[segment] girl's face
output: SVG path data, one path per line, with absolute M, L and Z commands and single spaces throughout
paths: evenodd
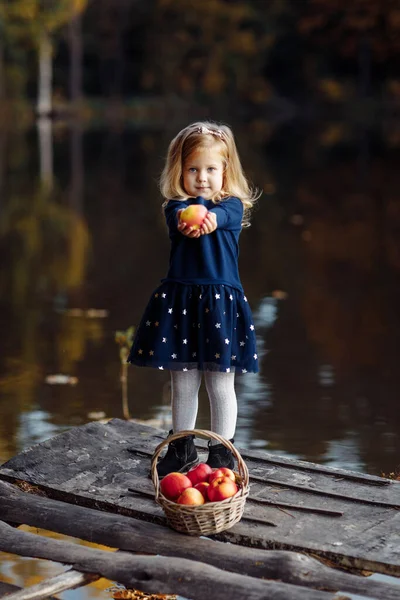
M 198 149 L 192 153 L 183 164 L 183 186 L 186 193 L 191 197 L 196 197 L 201 196 L 206 199 L 210 199 L 222 189 L 224 176 L 224 163 L 220 151 L 216 148 L 211 148 Z

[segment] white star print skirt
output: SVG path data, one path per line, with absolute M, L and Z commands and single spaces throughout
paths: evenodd
M 251 311 L 245 295 L 238 289 L 223 284 L 191 285 L 166 281 L 153 292 L 138 328 L 128 358 L 128 362 L 136 365 L 168 370 L 186 370 L 193 369 L 237 373 L 258 372 L 258 362 L 255 331 Z

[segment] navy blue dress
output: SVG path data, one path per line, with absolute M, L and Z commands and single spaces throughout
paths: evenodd
M 170 262 L 167 275 L 151 296 L 135 335 L 128 359 L 131 364 L 169 370 L 185 370 L 193 369 L 213 371 L 244 373 L 258 371 L 258 362 L 255 331 L 251 311 L 241 283 L 238 270 L 239 238 L 243 213 L 243 204 L 238 198 L 230 197 L 217 204 L 199 197 L 181 201 L 170 200 L 164 210 L 171 243 Z M 202 204 L 217 215 L 217 228 L 213 233 L 190 239 L 177 230 L 177 212 L 192 204 Z

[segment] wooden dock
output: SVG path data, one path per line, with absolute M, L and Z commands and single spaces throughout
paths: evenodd
M 400 577 L 400 483 L 382 478 L 271 455 L 263 451 L 239 450 L 250 471 L 250 495 L 241 521 L 229 530 L 208 538 L 187 536 L 169 528 L 162 510 L 154 501 L 154 489 L 148 474 L 153 450 L 165 436 L 164 432 L 130 421 L 115 419 L 107 423 L 93 422 L 70 430 L 24 451 L 0 467 L 0 550 L 23 556 L 37 557 L 71 565 L 71 569 L 55 581 L 47 581 L 38 592 L 26 590 L 12 593 L 6 598 L 23 600 L 44 598 L 68 588 L 77 587 L 102 576 L 124 585 L 151 593 L 177 594 L 193 600 L 244 598 L 252 600 L 336 600 L 368 598 L 379 600 L 400 600 L 400 582 L 371 580 L 368 575 L 378 573 Z M 21 523 L 116 548 L 117 552 L 107 552 L 22 531 L 15 527 Z M 206 441 L 199 438 L 196 442 L 201 459 L 206 459 Z M 0 583 L 0 596 L 6 592 Z

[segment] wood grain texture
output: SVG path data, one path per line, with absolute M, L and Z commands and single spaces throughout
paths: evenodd
M 153 593 L 176 593 L 194 600 L 203 600 L 208 597 L 217 600 L 224 600 L 237 597 L 249 600 L 327 600 L 334 600 L 334 593 L 310 589 L 280 582 L 267 581 L 233 573 L 229 573 L 212 566 L 182 558 L 134 555 L 126 552 L 108 552 L 82 546 L 68 542 L 43 537 L 13 528 L 0 521 L 0 550 L 15 553 L 21 556 L 27 556 L 45 559 L 72 565 L 73 569 L 87 573 L 96 573 L 122 584 L 129 588 L 134 588 Z
M 78 538 L 127 551 L 185 558 L 209 564 L 225 570 L 253 577 L 277 580 L 305 587 L 345 591 L 388 600 L 398 600 L 400 590 L 388 583 L 372 581 L 365 577 L 349 574 L 326 566 L 320 562 L 304 554 L 285 551 L 261 550 L 223 543 L 208 539 L 184 536 L 168 528 L 119 515 L 107 513 L 75 505 L 20 491 L 16 486 L 0 481 L 0 518 L 17 524 L 24 523 L 35 527 L 47 529 Z
M 22 589 L 18 586 L 0 581 L 0 598 L 3 598 L 6 594 L 10 594 L 17 591 L 18 591 Z
M 86 574 L 71 570 L 65 572 L 36 584 L 20 590 L 15 591 L 7 596 L 7 600 L 44 600 L 48 598 L 53 594 L 57 594 L 67 590 L 71 590 L 88 584 L 99 579 L 99 575 Z
M 299 551 L 330 560 L 341 566 L 362 569 L 400 576 L 400 512 L 394 507 L 400 505 L 400 483 L 380 478 L 269 455 L 264 452 L 243 450 L 242 454 L 250 470 L 250 500 L 246 502 L 245 512 L 242 521 L 214 538 L 241 546 L 269 549 Z M 148 477 L 152 452 L 166 433 L 140 424 L 114 419 L 106 424 L 92 423 L 72 429 L 24 451 L 0 467 L 0 478 L 11 481 L 20 480 L 44 490 L 47 496 L 67 502 L 139 519 L 144 522 L 165 526 L 165 515 L 153 500 L 154 487 Z M 196 440 L 201 459 L 206 457 L 206 441 Z M 291 504 L 283 510 L 279 504 Z

